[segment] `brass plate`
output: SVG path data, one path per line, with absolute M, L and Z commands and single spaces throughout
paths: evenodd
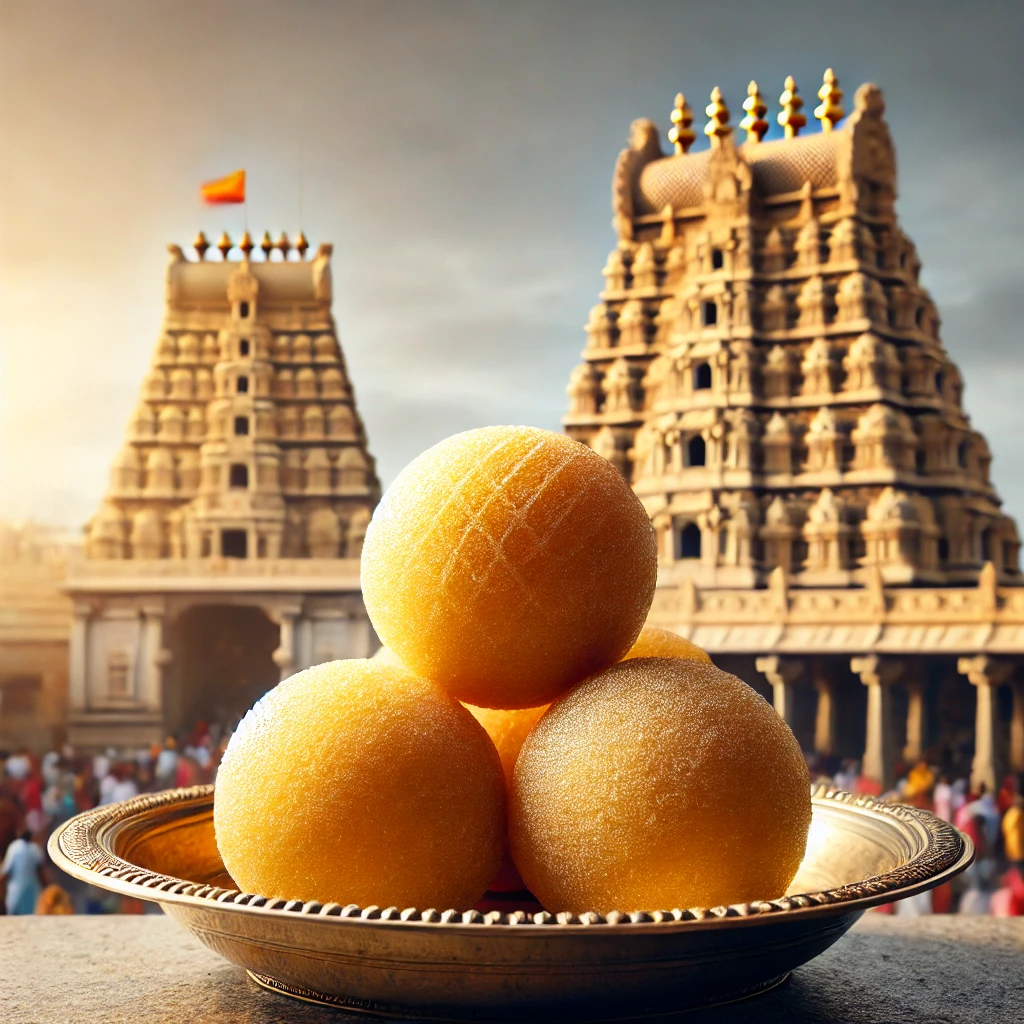
M 813 817 L 807 852 L 789 894 L 778 899 L 711 908 L 670 908 L 652 913 L 550 914 L 531 906 L 485 912 L 307 903 L 238 892 L 218 857 L 212 825 L 213 787 L 207 786 L 140 797 L 84 813 L 66 822 L 49 840 L 53 862 L 76 878 L 121 894 L 157 902 L 211 948 L 247 970 L 262 985 L 291 996 L 373 1014 L 455 1021 L 499 1020 L 554 1015 L 560 1020 L 617 1020 L 665 1014 L 733 1000 L 767 989 L 836 941 L 866 909 L 940 885 L 968 867 L 975 854 L 969 840 L 950 825 L 926 812 L 821 788 L 812 793 Z

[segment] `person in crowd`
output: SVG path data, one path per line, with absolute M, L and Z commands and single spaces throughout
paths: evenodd
M 108 748 L 105 754 L 96 754 L 92 759 L 92 774 L 93 778 L 99 781 L 103 780 L 109 774 L 112 762 L 116 755 L 114 751 Z
M 163 746 L 158 755 L 155 764 L 155 778 L 158 789 L 172 789 L 176 784 L 179 756 L 177 750 L 177 743 L 173 737 L 168 736 L 165 740 Z
M 953 796 L 953 790 L 946 775 L 941 775 L 935 785 L 932 798 L 934 814 L 948 822 L 952 822 L 953 816 L 952 800 Z
M 99 785 L 99 796 L 98 805 L 104 806 L 114 802 L 114 792 L 118 782 L 118 766 L 112 762 L 110 758 L 103 758 L 107 766 L 107 772 L 100 778 Z
M 967 780 L 963 778 L 959 778 L 953 783 L 952 790 L 951 807 L 953 814 L 952 820 L 955 825 L 957 812 L 968 802 L 967 790 L 968 786 Z
M 6 761 L 5 768 L 8 777 L 17 782 L 22 782 L 27 779 L 31 770 L 31 760 L 28 752 L 23 750 L 9 756 Z
M 36 915 L 71 915 L 75 913 L 74 906 L 70 896 L 60 885 L 50 884 L 44 888 L 37 899 L 34 911 Z
M 26 830 L 8 846 L 0 871 L 0 875 L 7 879 L 5 902 L 7 915 L 25 915 L 34 913 L 37 900 L 42 890 L 41 871 L 44 860 L 43 849 L 33 841 L 31 832 Z
M 1011 866 L 1019 870 L 1024 869 L 1024 795 L 1016 792 L 1003 816 L 1001 828 L 1005 858 Z
M 985 783 L 981 782 L 978 787 L 978 795 L 976 799 L 965 805 L 961 813 L 973 817 L 980 818 L 984 836 L 987 855 L 995 856 L 1000 836 L 1000 815 L 993 796 L 989 791 Z
M 51 750 L 44 755 L 41 762 L 41 775 L 45 787 L 51 788 L 59 785 L 62 775 L 62 762 L 61 755 L 57 751 Z
M 139 790 L 134 777 L 133 767 L 129 761 L 116 766 L 115 775 L 116 781 L 111 791 L 111 802 L 115 803 L 130 799 L 138 795 Z

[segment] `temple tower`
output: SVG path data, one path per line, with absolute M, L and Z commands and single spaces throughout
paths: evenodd
M 1024 697 L 1010 670 L 1024 650 L 1024 601 L 1015 524 L 1003 511 L 989 476 L 990 451 L 962 409 L 962 379 L 940 342 L 937 306 L 919 283 L 920 263 L 895 214 L 896 166 L 881 91 L 862 85 L 846 120 L 838 81 L 830 69 L 818 94 L 820 131 L 804 133 L 807 120 L 796 82 L 786 79 L 777 118 L 785 137 L 766 142 L 768 105 L 751 81 L 737 140 L 724 96 L 716 87 L 706 108 L 708 147 L 694 153 L 693 113 L 683 94 L 677 97 L 669 137 L 675 152 L 663 154 L 653 122 L 637 120 L 614 171 L 613 206 L 617 243 L 604 268 L 605 287 L 589 318 L 583 360 L 571 375 L 566 430 L 611 460 L 631 482 L 657 529 L 662 569 L 651 620 L 688 634 L 723 663 L 752 678 L 755 658 L 782 712 L 810 750 L 863 756 L 865 772 L 887 786 L 896 760 L 954 740 L 937 729 L 942 716 L 967 690 L 968 660 L 985 654 L 993 671 L 976 685 L 994 711 L 964 710 L 961 731 L 976 732 L 975 779 L 991 783 L 1007 764 L 1024 771 Z M 845 705 L 864 726 L 838 738 L 836 710 L 857 678 L 865 685 Z M 987 697 L 1002 683 L 1013 683 L 1013 700 Z M 1012 717 L 1013 744 L 1000 739 Z
M 202 718 L 237 716 L 278 679 L 306 666 L 336 657 L 366 656 L 375 645 L 359 592 L 358 565 L 362 539 L 381 491 L 331 315 L 331 245 L 321 245 L 311 260 L 301 234 L 294 248 L 284 236 L 275 244 L 264 234 L 261 259 L 252 259 L 254 247 L 247 232 L 235 250 L 226 235 L 220 241 L 221 260 L 206 259 L 210 246 L 200 233 L 192 260 L 170 245 L 164 324 L 122 448 L 114 460 L 107 495 L 86 530 L 85 558 L 72 567 L 69 582 L 75 613 L 71 642 L 69 739 L 83 746 L 148 742 Z

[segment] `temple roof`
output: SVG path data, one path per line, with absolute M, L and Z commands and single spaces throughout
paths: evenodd
M 286 249 L 280 262 L 270 260 L 273 250 L 268 248 L 263 260 L 250 260 L 252 245 L 248 241 L 248 232 L 235 248 L 225 233 L 221 246 L 222 260 L 205 259 L 208 247 L 201 233 L 195 247 L 197 259 L 189 260 L 179 245 L 168 246 L 171 257 L 167 271 L 167 296 L 169 305 L 176 308 L 211 306 L 226 310 L 229 306 L 227 291 L 229 279 L 239 266 L 241 261 L 229 259 L 232 251 L 242 251 L 249 271 L 258 283 L 261 303 L 269 306 L 303 304 L 314 304 L 329 307 L 332 298 L 330 261 L 334 246 L 322 244 L 311 260 L 304 259 L 305 250 Z
M 798 192 L 808 181 L 814 188 L 834 187 L 837 183 L 837 162 L 842 151 L 843 130 L 804 137 L 743 144 L 737 150 L 752 169 L 755 189 L 761 196 Z M 705 200 L 705 189 L 709 179 L 710 148 L 693 154 L 673 155 L 654 160 L 641 169 L 634 191 L 634 208 L 637 215 L 658 213 L 669 205 L 676 209 L 701 206 Z

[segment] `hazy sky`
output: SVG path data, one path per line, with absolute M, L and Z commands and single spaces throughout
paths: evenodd
M 239 208 L 202 209 L 197 184 L 242 166 L 248 170 L 250 229 L 297 230 L 302 179 L 303 224 L 311 243 L 334 242 L 335 313 L 369 438 L 385 484 L 419 451 L 455 430 L 511 421 L 556 428 L 612 238 L 609 201 L 612 170 L 633 118 L 650 115 L 665 131 L 674 95 L 682 89 L 698 111 L 714 84 L 721 85 L 737 122 L 748 79 L 756 78 L 773 107 L 786 73 L 794 74 L 810 108 L 824 68 L 833 65 L 850 102 L 859 83 L 873 80 L 884 89 L 899 162 L 901 221 L 918 248 L 944 322 L 943 341 L 965 373 L 967 409 L 994 449 L 993 473 L 1011 514 L 1024 515 L 1024 447 L 1018 443 L 1024 382 L 1021 333 L 1024 322 L 1024 184 L 1019 57 L 1024 39 L 1024 3 L 1000 2 L 715 3 L 551 0 L 540 2 L 193 0 L 0 0 L 0 515 L 78 525 L 94 512 L 159 334 L 167 242 L 189 243 L 197 231 L 241 230 Z

